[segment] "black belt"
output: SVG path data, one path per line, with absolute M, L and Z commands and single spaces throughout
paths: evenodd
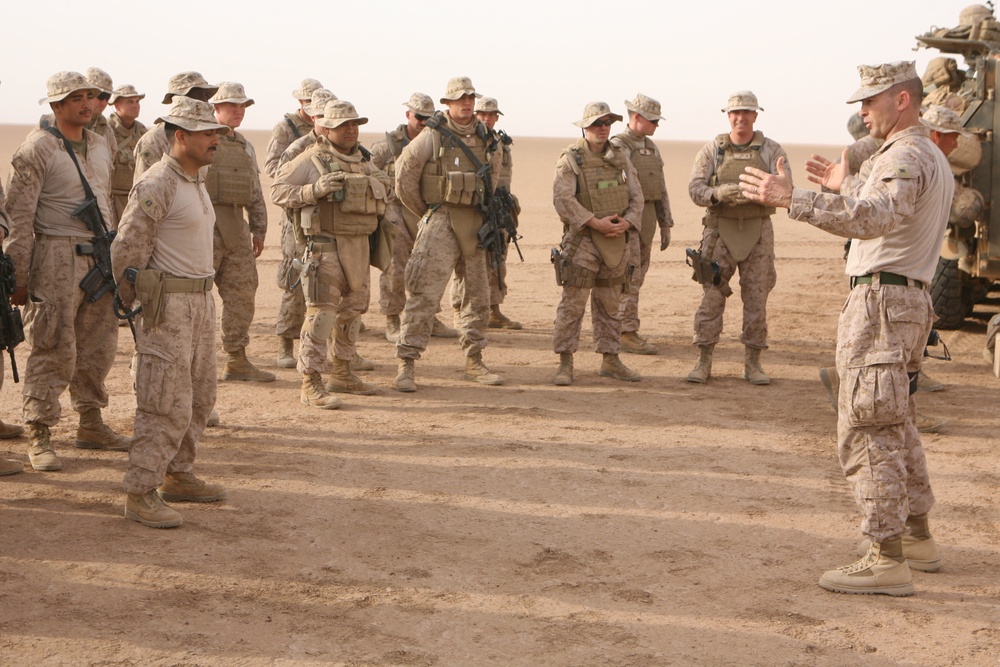
M 860 284 L 872 284 L 874 276 L 878 276 L 881 284 L 886 285 L 890 285 L 913 286 L 922 289 L 925 287 L 925 283 L 918 280 L 910 279 L 905 276 L 889 272 L 884 271 L 879 273 L 862 275 L 863 276 L 852 276 L 850 279 L 850 284 L 852 288 Z

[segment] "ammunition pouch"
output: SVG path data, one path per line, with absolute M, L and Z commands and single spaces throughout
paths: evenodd
M 429 173 L 424 173 L 421 178 L 421 196 L 427 204 L 446 204 L 452 206 L 470 207 L 479 205 L 484 200 L 485 188 L 484 181 L 474 172 L 451 171 L 442 176 Z

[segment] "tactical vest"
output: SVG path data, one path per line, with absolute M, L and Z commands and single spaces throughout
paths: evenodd
M 367 173 L 348 171 L 343 190 L 321 199 L 316 206 L 298 209 L 300 226 L 307 236 L 367 236 L 377 229 L 379 217 L 384 214 L 387 188 L 382 182 Z M 345 171 L 336 157 L 328 152 L 318 151 L 313 154 L 327 169 L 326 173 Z M 370 163 L 370 154 L 365 150 L 362 163 L 352 163 L 354 168 L 365 170 L 364 163 Z
M 145 131 L 145 127 L 136 120 L 131 130 L 126 130 L 116 121 L 113 128 L 118 142 L 113 165 L 111 189 L 113 194 L 122 195 L 129 194 L 133 181 L 135 166 L 135 160 L 134 151 L 139 139 Z
M 602 155 L 596 155 L 586 148 L 585 140 L 581 139 L 567 151 L 577 177 L 577 198 L 582 206 L 593 213 L 595 218 L 602 218 L 613 215 L 623 215 L 629 206 L 629 191 L 625 181 L 626 159 L 622 151 L 609 144 L 607 151 Z
M 309 124 L 302 120 L 298 113 L 286 113 L 284 119 L 296 139 L 309 132 L 312 128 Z
M 470 207 L 479 205 L 483 200 L 486 186 L 482 178 L 477 175 L 478 168 L 455 142 L 437 131 L 432 131 L 433 155 L 437 157 L 425 163 L 421 176 L 420 190 L 422 199 L 429 205 L 442 204 L 451 206 Z M 486 126 L 477 120 L 475 134 L 470 137 L 458 137 L 470 148 L 472 153 L 484 165 L 491 159 Z
M 395 179 L 395 164 L 404 149 L 410 141 L 405 125 L 401 125 L 395 130 L 385 134 L 386 140 L 393 157 L 383 168 L 392 181 Z
M 498 187 L 504 187 L 510 190 L 512 179 L 512 164 L 511 151 L 509 145 L 505 144 L 501 144 L 501 156 L 500 161 Z
M 651 140 L 645 137 L 640 145 L 636 145 L 627 135 L 623 134 L 614 138 L 619 141 L 630 151 L 629 157 L 638 175 L 645 202 L 652 202 L 659 201 L 664 195 L 663 163 Z
M 205 185 L 213 204 L 233 205 L 247 207 L 252 203 L 253 182 L 256 172 L 256 167 L 247 150 L 247 141 L 242 135 L 235 133 L 232 140 L 226 137 L 221 138 L 215 158 L 206 175 Z
M 739 176 L 744 173 L 746 167 L 754 167 L 769 173 L 769 165 L 761 156 L 760 151 L 765 139 L 761 132 L 755 131 L 749 146 L 743 150 L 735 151 L 728 134 L 719 134 L 715 141 L 717 153 L 716 160 L 716 169 L 711 185 L 716 186 L 733 183 L 740 184 Z M 715 217 L 739 219 L 767 218 L 777 209 L 750 202 L 737 205 L 720 204 L 708 208 Z

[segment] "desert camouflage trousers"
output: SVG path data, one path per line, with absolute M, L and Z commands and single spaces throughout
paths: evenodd
M 315 296 L 306 291 L 307 312 L 301 329 L 299 353 L 297 368 L 301 373 L 324 373 L 327 367 L 327 356 L 329 349 L 329 336 L 316 336 L 313 332 L 317 317 L 335 317 L 336 322 L 332 332 L 334 343 L 333 356 L 349 362 L 356 352 L 357 329 L 351 325 L 368 310 L 370 295 L 370 279 L 367 271 L 360 289 L 351 290 L 336 249 L 326 250 L 314 250 L 311 255 L 318 263 L 316 279 L 318 283 Z
M 498 264 L 491 255 L 483 252 L 487 266 L 490 295 L 490 306 L 503 304 L 507 291 L 506 277 L 507 273 L 507 247 Z M 464 296 L 465 267 L 464 261 L 460 261 L 456 266 L 450 292 L 450 298 L 452 306 L 455 310 L 459 310 Z M 499 289 L 502 282 L 503 290 Z
M 405 270 L 414 246 L 414 239 L 409 230 L 403 221 L 401 215 L 397 214 L 396 234 L 393 249 L 393 253 L 389 266 L 386 271 L 381 274 L 379 280 L 379 301 L 380 311 L 387 316 L 399 315 L 404 309 L 406 300 L 405 279 Z
M 460 304 L 457 325 L 462 347 L 467 357 L 481 351 L 488 345 L 485 334 L 489 315 L 489 292 L 485 254 L 483 250 L 478 249 L 468 257 L 464 257 L 450 222 L 447 207 L 441 207 L 420 224 L 412 253 L 405 270 L 405 282 L 408 295 L 401 319 L 401 327 L 396 357 L 417 359 L 427 346 L 435 316 L 449 279 L 458 264 L 465 261 L 465 286 Z
M 739 269 L 740 296 L 743 303 L 743 319 L 741 341 L 745 346 L 767 350 L 767 318 L 766 309 L 768 296 L 776 284 L 773 225 L 769 218 L 764 220 L 760 239 L 745 259 L 737 263 L 733 258 L 722 239 L 718 238 L 710 259 L 719 263 L 723 281 L 728 282 Z M 703 297 L 695 315 L 694 327 L 695 331 L 693 343 L 698 346 L 714 345 L 719 341 L 723 325 L 723 316 L 727 299 L 717 285 L 703 285 Z M 700 252 L 705 253 L 717 231 L 717 230 L 705 227 Z
M 258 285 L 258 275 L 253 251 L 251 234 L 247 225 L 242 225 L 239 240 L 232 248 L 227 246 L 217 226 L 214 232 L 213 264 L 215 272 L 215 284 L 222 302 L 221 319 L 222 348 L 227 352 L 234 352 L 247 347 L 250 341 L 249 332 L 255 313 L 255 297 Z
M 631 279 L 630 289 L 623 293 L 619 305 L 619 315 L 621 322 L 621 332 L 635 332 L 639 330 L 640 322 L 638 311 L 639 292 L 651 262 L 651 244 L 642 243 L 640 233 L 632 233 L 629 240 L 629 252 L 632 259 L 631 263 L 635 266 Z
M 127 493 L 145 494 L 161 485 L 167 472 L 191 472 L 197 447 L 216 399 L 215 303 L 211 291 L 187 294 L 169 293 L 166 298 L 163 322 L 154 330 L 146 329 L 139 315 L 136 324 L 136 353 L 134 357 L 136 408 L 133 439 L 129 452 L 129 465 L 122 485 Z
M 296 277 L 288 278 L 289 272 L 293 260 L 302 256 L 304 249 L 296 244 L 292 227 L 287 219 L 283 219 L 281 226 L 281 247 L 282 257 L 278 264 L 277 275 L 277 284 L 282 290 L 280 305 L 276 325 L 276 335 L 285 338 L 298 338 L 305 316 L 305 299 L 301 284 L 297 284 L 294 288 L 290 288 L 290 283 L 294 283 Z
M 909 375 L 918 373 L 933 318 L 931 301 L 927 291 L 914 287 L 872 284 L 856 286 L 850 294 L 839 319 L 836 365 L 841 381 L 838 402 L 838 447 L 840 462 L 863 516 L 862 532 L 876 542 L 904 533 L 906 516 L 928 513 L 934 502 L 922 442 L 915 422 L 916 410 L 914 398 L 909 392 Z
M 553 339 L 553 351 L 558 354 L 565 352 L 574 353 L 578 350 L 580 333 L 588 298 L 590 298 L 592 326 L 596 352 L 604 354 L 618 354 L 620 349 L 621 321 L 619 315 L 619 305 L 624 289 L 624 282 L 613 286 L 587 288 L 564 286 L 555 319 Z M 631 236 L 638 235 L 631 231 L 621 260 L 616 267 L 609 267 L 603 260 L 593 241 L 588 237 L 583 238 L 571 261 L 574 266 L 597 273 L 597 280 L 622 278 L 630 262 Z M 566 248 L 574 232 L 568 232 L 564 235 L 562 247 Z
M 113 294 L 108 293 L 96 303 L 89 302 L 78 284 L 94 264 L 90 256 L 76 255 L 76 244 L 89 244 L 92 237 L 61 237 L 36 235 L 32 255 L 27 302 L 24 309 L 26 341 L 29 350 L 23 371 L 23 420 L 53 426 L 61 417 L 60 396 L 68 385 L 73 409 L 79 412 L 108 406 L 108 394 L 104 383 L 114 360 L 117 349 L 118 325 L 112 309 Z

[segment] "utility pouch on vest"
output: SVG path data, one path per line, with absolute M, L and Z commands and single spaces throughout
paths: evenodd
M 300 232 L 303 237 L 300 241 L 299 235 L 296 233 L 296 243 L 305 243 L 305 237 L 317 234 L 319 233 L 319 221 L 318 217 L 319 207 L 316 205 L 310 205 L 295 210 L 295 214 L 298 218 L 298 225 L 293 224 L 293 228 Z
M 445 178 L 446 184 L 443 201 L 447 204 L 461 206 L 471 206 L 478 203 L 477 192 L 476 174 L 471 172 L 448 172 Z
M 376 179 L 362 174 L 349 174 L 345 180 L 344 197 L 341 203 L 341 211 L 348 213 L 357 213 L 369 215 L 373 214 L 382 215 L 385 210 L 385 201 L 387 193 L 384 185 Z
M 152 269 L 145 269 L 137 272 L 135 280 L 135 287 L 136 297 L 142 307 L 143 326 L 154 330 L 162 322 L 165 308 L 164 287 L 164 275 L 161 271 Z
M 383 217 L 379 219 L 378 227 L 369 236 L 369 245 L 370 265 L 375 267 L 384 272 L 388 269 L 393 253 L 395 237 L 397 233 L 396 225 Z
M 439 204 L 444 201 L 445 185 L 446 178 L 435 174 L 425 173 L 421 177 L 421 196 L 428 205 L 433 204 Z

